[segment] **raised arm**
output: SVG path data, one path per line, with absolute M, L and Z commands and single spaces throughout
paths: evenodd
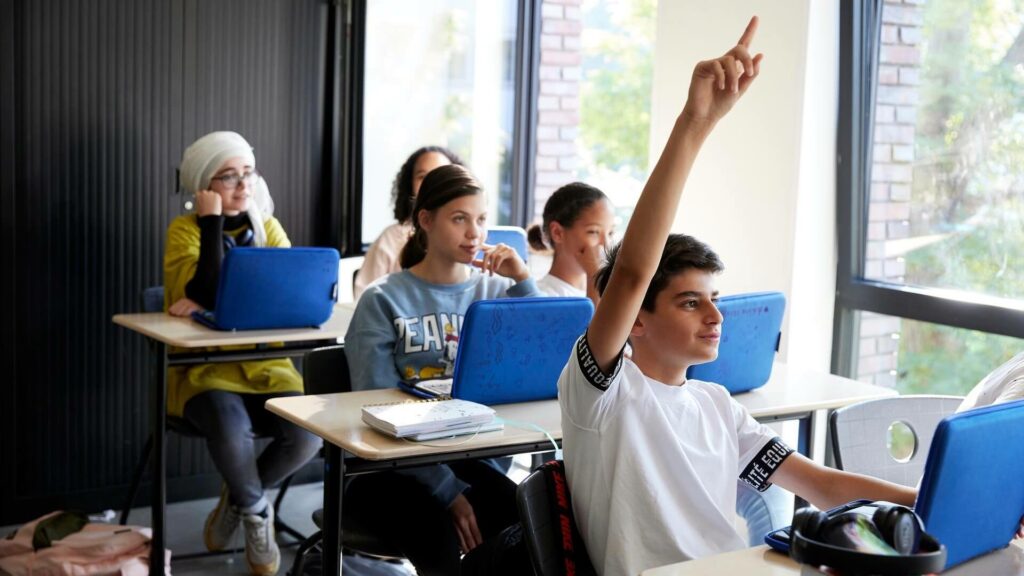
M 624 345 L 639 311 L 647 289 L 660 261 L 662 249 L 675 217 L 682 191 L 699 149 L 718 121 L 726 115 L 758 75 L 762 54 L 751 57 L 749 49 L 758 25 L 756 15 L 749 22 L 737 45 L 721 57 L 698 63 L 693 72 L 686 104 L 678 118 L 662 153 L 644 188 L 624 235 L 616 263 L 592 321 L 587 336 L 590 349 L 599 367 L 606 372 L 612 368 Z

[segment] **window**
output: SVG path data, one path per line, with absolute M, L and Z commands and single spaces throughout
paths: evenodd
M 489 1 L 457 0 L 390 0 L 367 2 L 365 56 L 362 177 L 362 243 L 371 243 L 387 225 L 393 223 L 392 184 L 396 174 L 410 153 L 423 145 L 444 145 L 459 154 L 482 183 L 488 195 L 490 223 L 509 224 L 512 210 L 512 161 L 516 97 L 515 72 L 519 2 L 512 0 Z
M 1004 298 L 1024 299 L 1024 168 L 1024 5 L 992 1 L 928 0 L 920 5 L 886 4 L 883 11 L 876 98 L 865 277 L 913 285 L 973 291 Z
M 859 334 L 856 372 L 852 375 L 861 380 L 895 388 L 902 394 L 918 394 L 922 393 L 964 395 L 988 373 L 1024 349 L 1024 340 L 977 331 L 910 320 L 892 316 L 860 311 L 858 315 Z
M 983 375 L 1023 348 L 1024 344 L 1024 254 L 1024 4 L 994 0 L 928 0 L 918 3 L 844 1 L 841 117 L 851 122 L 840 128 L 840 175 L 840 252 L 834 369 L 907 392 L 965 393 Z
M 657 0 L 584 0 L 580 6 L 544 4 L 541 46 L 536 207 L 539 216 L 546 200 L 556 188 L 573 181 L 583 181 L 605 191 L 615 207 L 618 227 L 621 233 L 632 212 L 648 174 L 651 98 Z

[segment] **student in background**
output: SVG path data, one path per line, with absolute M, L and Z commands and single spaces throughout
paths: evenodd
M 313 457 L 321 445 L 319 438 L 265 411 L 264 404 L 270 398 L 303 394 L 302 378 L 288 359 L 176 366 L 168 368 L 168 414 L 186 419 L 203 434 L 213 460 L 225 482 L 219 502 L 206 521 L 203 540 L 209 550 L 222 550 L 231 545 L 240 522 L 244 526 L 246 558 L 251 573 L 262 576 L 276 574 L 281 558 L 274 534 L 274 512 L 265 495 L 265 490 L 279 483 Z M 222 258 L 227 251 L 237 246 L 290 247 L 289 239 L 273 214 L 273 204 L 265 182 L 256 171 L 253 150 L 243 137 L 233 132 L 214 132 L 201 137 L 185 150 L 180 167 L 180 180 L 185 189 L 195 196 L 196 213 L 177 217 L 168 228 L 164 259 L 165 308 L 171 315 L 188 317 L 195 310 L 214 308 Z M 273 441 L 257 456 L 254 441 L 255 434 L 273 436 Z
M 369 286 L 358 302 L 345 341 L 353 390 L 363 390 L 395 387 L 399 381 L 451 377 L 463 317 L 472 301 L 508 297 L 541 296 L 525 264 L 513 249 L 505 245 L 485 245 L 487 213 L 486 200 L 479 182 L 464 167 L 452 164 L 436 168 L 427 175 L 416 198 L 413 214 L 414 233 L 401 253 L 402 271 L 381 278 Z M 504 475 L 507 468 L 494 461 L 466 461 L 448 465 L 438 465 L 354 477 L 346 489 L 346 513 L 351 513 L 381 537 L 396 544 L 421 575 L 467 573 L 466 564 L 460 565 L 460 551 L 467 554 L 517 520 L 513 482 Z M 480 250 L 484 251 L 483 259 L 475 259 Z
M 529 243 L 537 251 L 553 250 L 552 265 L 548 274 L 536 283 L 541 291 L 550 296 L 572 296 L 597 298 L 592 279 L 603 263 L 605 250 L 614 232 L 614 212 L 611 203 L 605 194 L 596 188 L 581 182 L 575 182 L 563 186 L 554 192 L 545 205 L 541 225 L 533 225 L 528 231 Z
M 861 497 L 913 505 L 914 489 L 823 467 L 791 451 L 769 428 L 756 422 L 720 385 L 685 379 L 688 366 L 713 360 L 717 354 L 722 317 L 715 305 L 714 275 L 723 268 L 719 259 L 707 246 L 688 236 L 669 234 L 690 169 L 705 139 L 756 79 L 762 57 L 748 52 L 758 24 L 753 18 L 736 46 L 721 57 L 699 63 L 693 73 L 686 103 L 639 200 L 621 244 L 609 252 L 608 262 L 595 280 L 602 296 L 587 332 L 579 338 L 559 380 L 565 463 L 577 523 L 596 570 L 604 576 L 635 575 L 648 568 L 742 548 L 747 544 L 734 528 L 737 477 L 762 490 L 773 482 L 801 496 L 823 509 Z M 632 347 L 632 359 L 624 359 L 622 351 L 628 339 Z
M 1017 400 L 1024 398 L 1024 352 L 1021 352 L 994 370 L 985 377 L 970 391 L 957 409 L 957 413 L 980 407 Z
M 381 276 L 402 270 L 399 264 L 399 256 L 413 229 L 411 217 L 415 200 L 422 182 L 427 173 L 437 167 L 450 164 L 464 165 L 462 161 L 456 154 L 444 147 L 438 146 L 425 146 L 415 151 L 409 156 L 396 175 L 392 189 L 395 222 L 387 227 L 368 249 L 363 262 L 355 278 L 354 297 L 357 302 L 368 285 Z

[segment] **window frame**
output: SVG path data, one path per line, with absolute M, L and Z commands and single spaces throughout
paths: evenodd
M 877 88 L 883 0 L 840 0 L 839 97 L 837 136 L 837 188 L 836 223 L 838 251 L 832 351 L 832 372 L 846 376 L 854 375 L 857 362 L 857 342 L 859 335 L 859 310 L 890 316 L 1024 339 L 1024 302 L 1010 301 L 972 292 L 904 285 L 868 279 L 864 275 L 867 234 L 867 213 L 870 196 L 874 116 L 874 100 Z
M 331 131 L 328 166 L 333 166 L 324 177 L 329 180 L 325 189 L 334 191 L 340 198 L 340 208 L 336 217 L 340 252 L 344 257 L 364 255 L 369 245 L 362 242 L 363 158 L 363 129 L 364 117 L 366 24 L 367 2 L 380 0 L 332 0 L 332 13 L 328 24 L 333 30 L 328 36 L 328 54 L 332 55 L 333 66 L 328 66 L 328 102 L 334 102 L 333 109 L 339 111 L 336 118 L 328 118 L 326 124 Z M 518 0 L 515 65 L 515 113 L 513 118 L 511 224 L 525 228 L 533 214 L 534 189 L 534 170 L 536 151 L 537 97 L 539 78 L 541 15 L 541 0 Z

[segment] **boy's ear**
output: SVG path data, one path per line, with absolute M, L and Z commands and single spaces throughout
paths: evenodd
M 564 240 L 565 234 L 565 230 L 563 226 L 558 222 L 552 221 L 549 225 L 549 231 L 552 242 L 556 244 L 560 243 Z
M 639 315 L 638 315 L 633 324 L 630 331 L 630 338 L 639 337 L 644 335 L 645 331 L 645 326 Z

